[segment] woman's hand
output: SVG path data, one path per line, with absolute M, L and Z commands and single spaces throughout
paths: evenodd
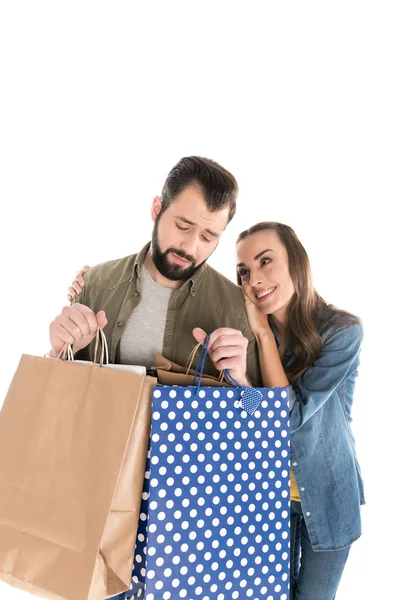
M 267 333 L 272 335 L 272 331 L 268 319 L 268 315 L 263 313 L 258 307 L 254 301 L 251 296 L 251 289 L 249 283 L 244 283 L 242 286 L 242 290 L 244 295 L 246 310 L 249 323 L 251 329 L 256 338 Z
M 253 333 L 256 337 L 263 383 L 264 387 L 286 387 L 289 383 L 282 365 L 274 334 L 269 324 L 268 315 L 263 313 L 255 303 L 251 297 L 251 290 L 249 284 L 243 284 L 242 289 L 244 294 L 246 309 L 250 326 Z
M 70 303 L 72 300 L 77 298 L 82 292 L 85 285 L 85 281 L 83 275 L 91 268 L 86 264 L 80 271 L 78 271 L 74 280 L 71 285 L 68 289 L 68 293 L 67 298 Z

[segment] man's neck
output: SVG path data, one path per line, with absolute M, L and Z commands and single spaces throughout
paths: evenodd
M 151 246 L 145 256 L 144 262 L 144 266 L 154 282 L 163 287 L 174 289 L 180 288 L 185 282 L 185 280 L 171 280 L 163 276 L 157 269 L 153 262 L 151 252 Z

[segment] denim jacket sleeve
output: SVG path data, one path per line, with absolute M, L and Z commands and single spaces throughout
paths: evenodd
M 357 367 L 360 348 L 363 337 L 363 328 L 361 324 L 357 323 L 347 327 L 330 330 L 323 344 L 320 354 L 313 364 L 300 377 L 289 389 L 290 427 L 291 432 L 298 430 L 319 410 L 335 391 Z

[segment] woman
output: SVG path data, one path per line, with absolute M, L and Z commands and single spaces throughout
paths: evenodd
M 243 289 L 250 326 L 257 339 L 263 383 L 267 387 L 284 387 L 290 385 L 291 463 L 291 600 L 332 600 L 335 596 L 351 545 L 361 535 L 360 504 L 364 503 L 363 487 L 350 426 L 354 386 L 363 331 L 358 318 L 325 303 L 313 288 L 308 256 L 293 230 L 280 223 L 267 222 L 255 225 L 240 235 L 237 242 L 237 264 L 238 283 Z M 84 267 L 69 290 L 72 298 L 85 286 L 82 275 L 89 267 Z M 123 592 L 116 599 L 126 598 Z M 218 369 L 224 367 L 217 362 Z
M 357 317 L 326 304 L 313 287 L 308 256 L 292 228 L 279 223 L 263 222 L 241 233 L 237 241 L 237 282 L 243 289 L 250 326 L 257 339 L 263 383 L 267 387 L 290 386 L 291 466 L 291 598 L 306 600 L 332 600 L 335 596 L 351 545 L 361 535 L 360 506 L 364 501 L 363 487 L 350 426 L 354 387 L 363 332 L 362 325 Z

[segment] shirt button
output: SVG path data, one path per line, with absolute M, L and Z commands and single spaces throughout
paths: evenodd
M 119 322 L 118 323 L 118 327 L 122 327 L 123 323 L 121 321 Z
M 294 461 L 293 466 L 297 466 L 297 464 L 299 463 L 295 462 Z
M 137 297 L 139 296 L 139 292 L 136 291 L 134 294 L 136 298 Z
M 305 491 L 305 488 L 303 487 L 301 487 L 301 491 Z
M 306 516 L 308 517 L 312 514 L 310 512 L 306 512 Z

